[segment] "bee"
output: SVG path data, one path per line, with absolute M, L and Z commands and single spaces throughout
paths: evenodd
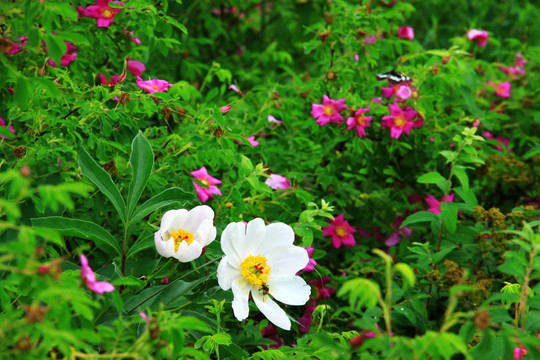
M 386 79 L 389 83 L 393 85 L 397 85 L 403 83 L 410 82 L 411 78 L 404 74 L 398 72 L 394 70 L 392 70 L 392 71 L 384 73 L 378 74 L 376 76 L 377 80 L 381 81 Z
M 263 295 L 267 295 L 269 293 L 270 289 L 266 283 L 262 283 L 260 287 L 259 291 L 262 291 Z

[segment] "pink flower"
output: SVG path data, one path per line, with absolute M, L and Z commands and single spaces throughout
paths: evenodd
M 25 36 L 21 36 L 20 38 L 19 36 L 20 43 L 15 42 L 11 42 L 8 46 L 7 50 L 4 50 L 3 53 L 10 54 L 14 54 L 18 53 L 22 51 L 22 47 L 27 45 L 27 37 Z
M 0 126 L 7 128 L 6 124 L 3 118 L 1 116 L 0 118 Z M 10 126 L 9 129 L 10 132 L 14 134 L 15 134 L 15 130 L 13 126 Z M 5 137 L 2 135 L 0 135 L 0 139 L 2 139 Z M 5 139 L 8 140 L 8 138 Z
M 355 54 L 354 57 L 354 59 L 357 61 L 355 62 L 359 62 L 359 54 Z
M 85 281 L 88 288 L 92 291 L 98 294 L 102 294 L 105 292 L 111 292 L 115 290 L 115 287 L 111 283 L 107 282 L 100 282 L 96 281 L 96 276 L 89 265 L 88 260 L 84 254 L 80 254 L 81 268 L 81 276 Z
M 325 298 L 329 298 L 336 292 L 335 288 L 330 288 L 325 286 L 331 281 L 331 277 L 329 276 L 325 276 L 323 277 L 318 279 L 312 280 L 310 282 L 316 289 L 317 295 L 316 300 L 319 300 Z
M 343 116 L 339 112 L 348 107 L 345 103 L 346 99 L 344 98 L 336 101 L 331 99 L 325 95 L 323 95 L 323 104 L 312 104 L 312 109 L 311 114 L 313 118 L 315 118 L 317 123 L 322 127 L 326 125 L 330 122 L 337 124 L 341 124 L 344 120 Z
M 148 324 L 150 321 L 150 317 L 149 319 L 148 315 L 143 312 L 139 312 L 139 316 Z
M 112 87 L 118 84 L 118 82 L 123 82 L 125 78 L 125 73 L 124 73 L 120 75 L 112 75 L 110 82 L 106 77 L 106 76 L 101 73 L 99 73 L 98 76 L 99 79 L 101 84 L 104 85 L 109 85 Z
M 241 92 L 240 91 L 239 88 L 234 84 L 232 84 L 227 88 L 234 91 L 237 93 Z
M 385 245 L 390 246 L 394 246 L 398 244 L 401 240 L 402 236 L 409 238 L 414 230 L 407 227 L 400 228 L 406 216 L 399 214 L 395 216 L 394 224 L 395 232 L 391 233 L 385 241 Z
M 174 84 L 171 84 L 164 80 L 157 79 L 153 79 L 145 81 L 143 81 L 138 75 L 137 78 L 137 86 L 142 89 L 147 91 L 148 93 L 152 94 L 156 92 L 163 92 L 168 90 Z
M 271 126 L 274 127 L 278 125 L 282 124 L 282 120 L 277 120 L 273 115 L 269 114 L 267 118 L 268 122 L 269 122 L 273 125 Z
M 484 30 L 483 30 L 472 29 L 468 31 L 467 36 L 469 40 L 473 41 L 478 44 L 477 45 L 481 47 L 485 47 L 488 41 L 488 36 L 489 38 L 488 32 Z
M 509 152 L 513 152 L 513 150 L 507 146 L 511 139 L 499 137 L 495 137 L 488 131 L 484 131 L 483 133 L 483 137 L 487 139 L 491 139 L 501 144 L 502 145 L 493 145 L 494 147 L 500 151 L 502 151 L 504 146 L 506 151 Z
M 487 84 L 494 88 L 495 90 L 495 94 L 500 97 L 507 98 L 508 98 L 512 95 L 510 93 L 511 89 L 511 85 L 509 81 L 506 81 L 500 84 L 496 84 L 494 83 L 490 80 L 489 79 Z
M 526 348 L 521 347 L 517 346 L 514 349 L 514 355 L 513 355 L 515 360 L 522 360 L 524 355 L 528 354 Z
M 308 332 L 311 326 L 313 319 L 312 315 L 316 307 L 316 303 L 314 299 L 312 299 L 310 304 L 306 305 L 304 314 L 298 320 L 300 326 L 299 327 L 299 331 L 302 335 Z
M 414 31 L 412 27 L 408 26 L 402 26 L 404 27 L 400 27 L 397 34 L 401 39 L 408 40 L 413 40 L 414 38 Z
M 351 247 L 355 246 L 356 242 L 352 234 L 358 231 L 350 226 L 348 222 L 344 220 L 344 215 L 343 213 L 338 216 L 330 223 L 326 224 L 329 226 L 323 228 L 323 235 L 326 237 L 332 236 L 332 244 L 336 249 L 340 248 L 342 244 L 347 247 Z
M 127 29 L 123 29 L 123 32 L 129 39 L 137 44 L 141 44 L 141 42 L 139 38 L 135 36 L 133 31 L 128 31 Z
M 255 147 L 259 145 L 260 144 L 259 142 L 255 140 L 255 136 L 250 136 L 252 137 L 245 138 L 250 142 L 251 146 Z M 241 141 L 237 140 L 234 141 L 239 144 L 244 144 Z
M 433 197 L 432 195 L 429 195 L 424 199 L 427 204 L 430 207 L 427 211 L 431 212 L 435 214 L 439 214 L 441 213 L 440 202 Z M 453 202 L 454 196 L 454 194 L 450 194 L 446 196 L 443 196 L 442 202 L 447 202 L 445 203 Z
M 70 63 L 74 61 L 78 54 L 73 52 L 78 48 L 70 41 L 65 41 L 65 43 L 67 47 L 67 52 L 61 56 L 61 65 L 64 66 L 68 66 Z M 48 59 L 48 63 L 53 67 L 57 68 L 57 64 L 51 59 Z M 43 49 L 46 55 L 47 53 L 48 55 L 46 44 Z
M 113 23 L 115 15 L 122 9 L 113 8 L 108 5 L 111 1 L 110 0 L 96 0 L 96 5 L 89 6 L 85 8 L 83 13 L 87 17 L 97 18 L 97 27 L 109 27 Z M 120 1 L 112 1 L 114 3 L 122 5 L 124 3 Z M 81 14 L 80 10 L 78 14 Z
M 214 198 L 214 194 L 221 196 L 222 195 L 219 189 L 216 185 L 221 184 L 221 181 L 217 179 L 210 176 L 207 171 L 204 165 L 202 168 L 196 171 L 190 172 L 193 177 L 206 186 L 204 187 L 200 186 L 199 184 L 193 181 L 197 194 L 197 195 L 201 202 L 206 202 L 210 198 Z
M 370 123 L 372 120 L 372 116 L 365 116 L 364 113 L 370 110 L 367 108 L 360 108 L 355 112 L 354 117 L 348 117 L 347 122 L 348 127 L 347 130 L 351 130 L 355 126 L 359 138 L 366 136 L 365 129 L 366 127 L 370 127 Z
M 315 249 L 311 246 L 309 246 L 306 250 L 308 254 L 309 258 L 309 262 L 308 263 L 304 269 L 302 269 L 302 271 L 307 272 L 312 272 L 315 270 L 315 266 L 317 265 L 316 261 L 312 257 L 312 255 Z M 305 248 L 305 246 L 301 246 L 304 248 Z
M 377 97 L 372 99 L 371 98 L 370 102 L 381 104 L 383 103 L 383 101 L 381 97 Z
M 232 109 L 232 106 L 224 106 L 219 109 L 219 110 L 221 113 L 226 114 Z
M 275 341 L 275 344 L 267 345 L 262 345 L 262 346 L 265 350 L 269 348 L 279 348 L 284 345 L 284 340 L 280 337 L 279 337 L 276 326 L 271 323 L 270 322 L 267 326 L 261 329 L 261 333 L 262 337 L 270 339 Z
M 514 66 L 518 68 L 523 69 L 525 65 L 527 62 L 528 61 L 524 59 L 521 53 L 516 53 L 516 59 L 514 62 Z
M 370 36 L 366 36 L 365 40 L 364 38 L 364 43 L 366 43 L 375 44 L 377 40 L 377 36 L 375 35 L 368 35 Z
M 382 126 L 386 127 L 391 129 L 391 137 L 397 139 L 400 137 L 404 131 L 408 136 L 410 134 L 410 130 L 416 125 L 412 120 L 418 115 L 416 111 L 410 107 L 408 107 L 404 110 L 400 108 L 398 104 L 389 104 L 389 109 L 390 115 L 384 116 L 382 119 Z
M 411 86 L 407 83 L 401 83 L 403 84 L 392 85 L 389 87 L 385 87 L 381 88 L 383 97 L 387 98 L 392 96 L 396 96 L 401 99 L 406 99 L 410 97 L 411 97 L 414 87 Z
M 142 62 L 134 60 L 128 60 L 127 63 L 127 70 L 128 70 L 133 74 L 138 77 L 140 77 L 145 70 L 145 66 Z
M 525 74 L 526 72 L 520 68 L 518 67 L 510 67 L 498 66 L 497 68 L 502 71 L 509 76 L 514 79 L 518 77 L 518 74 L 521 75 Z
M 290 183 L 289 179 L 281 175 L 277 174 L 270 174 L 270 176 L 265 182 L 265 184 L 275 190 L 279 189 L 283 189 L 285 190 L 290 188 Z

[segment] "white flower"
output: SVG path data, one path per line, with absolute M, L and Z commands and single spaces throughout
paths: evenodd
M 309 260 L 307 252 L 304 248 L 293 245 L 294 233 L 291 227 L 283 223 L 276 223 L 266 226 L 261 218 L 257 218 L 247 223 L 247 229 L 245 223 L 230 223 L 223 232 L 221 238 L 221 247 L 225 254 L 218 267 L 218 280 L 220 287 L 224 290 L 232 289 L 234 297 L 232 304 L 235 317 L 240 321 L 248 317 L 249 310 L 248 303 L 250 293 L 260 311 L 275 325 L 286 330 L 290 330 L 291 322 L 285 312 L 273 299 L 289 305 L 304 305 L 309 299 L 311 288 L 296 273 L 305 267 Z
M 167 211 L 162 217 L 160 230 L 155 233 L 155 246 L 159 254 L 165 257 L 173 257 L 177 259 L 181 262 L 188 262 L 197 258 L 201 255 L 203 248 L 212 242 L 216 236 L 216 229 L 213 225 L 214 212 L 209 206 L 204 205 L 196 207 L 189 211 L 185 209 L 173 210 Z

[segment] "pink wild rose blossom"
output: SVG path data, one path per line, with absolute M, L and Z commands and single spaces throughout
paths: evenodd
M 78 10 L 79 14 L 83 13 L 82 14 L 87 17 L 96 18 L 98 27 L 109 27 L 114 21 L 115 16 L 121 9 L 109 7 L 110 2 L 121 5 L 124 3 L 120 1 L 102 0 L 96 0 L 96 5 L 92 5 L 85 8 L 84 7 L 84 11 Z
M 110 283 L 105 281 L 101 282 L 96 281 L 96 276 L 89 265 L 88 260 L 84 254 L 80 254 L 81 268 L 81 276 L 85 281 L 88 288 L 92 291 L 98 294 L 102 294 L 105 292 L 111 292 L 115 290 L 115 287 Z
M 207 171 L 204 165 L 201 169 L 191 172 L 191 175 L 195 177 L 200 182 L 206 186 L 204 188 L 194 181 L 192 182 L 195 187 L 197 195 L 201 202 L 206 202 L 210 198 L 214 198 L 214 194 L 221 196 L 222 195 L 219 189 L 216 185 L 221 184 L 221 181 L 217 179 L 210 176 Z
M 312 315 L 317 305 L 314 299 L 311 299 L 311 303 L 306 305 L 304 314 L 298 319 L 299 327 L 299 333 L 304 334 L 308 332 L 311 326 L 312 320 L 313 322 L 313 317 Z
M 506 152 L 513 152 L 513 149 L 509 148 L 508 145 L 510 141 L 511 140 L 507 138 L 503 138 L 499 136 L 498 137 L 494 137 L 489 131 L 484 131 L 482 135 L 483 135 L 484 138 L 493 140 L 501 144 L 499 145 L 493 145 L 494 147 L 500 151 L 503 151 L 503 145 Z
M 330 122 L 337 124 L 340 124 L 345 121 L 343 117 L 339 112 L 345 109 L 347 106 L 345 103 L 346 99 L 332 100 L 327 96 L 323 94 L 323 104 L 312 104 L 312 109 L 311 113 L 312 117 L 316 119 L 317 124 L 318 124 L 322 127 L 326 125 Z
M 391 138 L 398 139 L 404 131 L 408 136 L 412 128 L 415 127 L 415 122 L 412 121 L 418 115 L 416 111 L 410 107 L 408 107 L 404 110 L 399 107 L 399 105 L 394 103 L 395 104 L 389 104 L 389 109 L 390 115 L 383 116 L 381 126 L 392 129 L 390 131 Z
M 467 36 L 469 40 L 474 41 L 477 45 L 481 47 L 485 47 L 487 44 L 489 35 L 487 31 L 483 30 L 472 29 L 468 31 Z
M 431 212 L 435 214 L 440 214 L 441 212 L 441 202 L 445 202 L 448 203 L 453 202 L 454 198 L 454 194 L 444 195 L 442 201 L 439 201 L 433 197 L 434 196 L 428 194 L 428 196 L 424 199 L 425 201 L 429 207 L 427 211 Z
M 496 95 L 503 98 L 508 98 L 512 95 L 510 94 L 511 88 L 511 84 L 508 80 L 500 84 L 496 84 L 494 83 L 490 80 L 488 80 L 487 84 L 491 86 L 495 91 L 495 95 Z
M 332 237 L 331 241 L 333 246 L 338 249 L 343 245 L 348 247 L 352 247 L 356 245 L 356 242 L 353 235 L 357 230 L 351 227 L 348 222 L 344 220 L 344 215 L 343 213 L 333 219 L 331 223 L 326 224 L 329 226 L 322 228 L 324 237 Z
M 78 48 L 70 41 L 65 41 L 65 43 L 67 47 L 67 52 L 61 56 L 61 65 L 67 67 L 70 63 L 74 61 L 78 54 L 73 52 Z M 48 63 L 53 67 L 56 69 L 57 65 L 52 59 L 48 59 Z M 43 49 L 46 55 L 47 54 L 48 54 L 47 50 L 47 46 L 45 45 Z
M 5 120 L 1 117 L 0 118 L 0 126 L 7 128 Z M 13 134 L 17 133 L 16 132 L 13 126 L 11 126 L 7 129 Z M 0 135 L 0 139 L 2 139 L 5 137 L 2 135 Z M 9 140 L 9 138 L 6 138 L 6 140 Z
M 101 73 L 97 74 L 101 84 L 102 85 L 109 85 L 112 87 L 116 85 L 120 82 L 124 82 L 126 74 L 124 73 L 120 75 L 113 75 L 111 76 L 111 80 L 109 81 L 105 75 Z
M 19 36 L 20 43 L 8 41 L 10 42 L 8 46 L 7 45 L 7 49 L 3 50 L 3 53 L 8 54 L 15 54 L 23 51 L 22 47 L 27 45 L 27 37 L 25 36 L 21 36 L 20 38 Z
M 255 140 L 255 136 L 251 136 L 246 138 L 248 140 L 252 147 L 255 147 L 259 145 L 260 144 L 259 142 Z M 238 144 L 243 144 L 243 142 L 238 140 L 233 140 Z
M 220 107 L 219 111 L 224 114 L 227 114 L 232 108 L 232 106 L 222 106 L 224 107 Z
M 410 237 L 414 230 L 407 227 L 400 228 L 402 224 L 405 219 L 404 215 L 399 214 L 395 216 L 394 224 L 395 232 L 391 233 L 385 241 L 385 245 L 390 246 L 394 246 L 398 244 L 401 240 L 402 236 L 406 237 Z
M 268 179 L 266 179 L 265 184 L 275 190 L 280 189 L 281 189 L 285 190 L 290 188 L 290 183 L 289 179 L 281 175 L 277 174 L 270 174 Z
M 313 272 L 315 269 L 315 267 L 317 264 L 316 260 L 312 258 L 313 253 L 315 249 L 310 245 L 306 250 L 308 254 L 309 260 L 309 261 L 305 268 L 300 271 L 309 272 Z M 305 248 L 305 246 L 303 246 L 301 247 Z
M 403 83 L 396 85 L 392 85 L 388 87 L 381 88 L 383 97 L 387 98 L 392 96 L 396 96 L 401 99 L 407 99 L 412 96 L 413 92 L 416 89 L 407 83 Z
M 310 280 L 310 284 L 311 284 L 316 288 L 316 292 L 317 296 L 316 296 L 315 300 L 319 300 L 325 298 L 331 298 L 336 291 L 335 288 L 332 288 L 325 286 L 331 282 L 331 277 L 329 276 L 324 276 L 318 279 Z
M 134 32 L 132 31 L 126 30 L 128 29 L 123 29 L 123 33 L 132 41 L 137 44 L 141 44 L 141 40 L 138 37 L 134 36 Z
M 142 89 L 147 91 L 148 93 L 152 94 L 156 92 L 163 92 L 168 90 L 174 84 L 171 84 L 164 80 L 157 79 L 153 79 L 145 81 L 143 81 L 138 75 L 137 78 L 137 86 Z
M 414 31 L 412 27 L 408 26 L 404 26 L 399 28 L 397 34 L 401 39 L 408 40 L 413 40 L 414 38 Z
M 347 122 L 348 127 L 347 130 L 351 130 L 355 126 L 359 138 L 366 136 L 365 129 L 367 127 L 371 127 L 370 123 L 372 120 L 372 116 L 365 116 L 365 113 L 370 110 L 367 108 L 360 108 L 355 112 L 354 117 L 348 117 Z
M 283 121 L 281 120 L 276 119 L 273 115 L 269 114 L 267 118 L 268 122 L 270 122 L 272 127 L 274 127 L 278 125 L 282 124 Z
M 128 70 L 133 74 L 139 78 L 146 69 L 144 63 L 141 62 L 136 60 L 128 60 L 127 63 L 127 70 Z

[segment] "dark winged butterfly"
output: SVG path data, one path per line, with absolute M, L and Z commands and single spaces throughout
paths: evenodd
M 393 85 L 397 85 L 403 83 L 410 82 L 411 78 L 401 73 L 400 73 L 393 70 L 392 71 L 384 73 L 378 74 L 376 76 L 377 80 L 381 81 L 386 79 L 389 83 Z

